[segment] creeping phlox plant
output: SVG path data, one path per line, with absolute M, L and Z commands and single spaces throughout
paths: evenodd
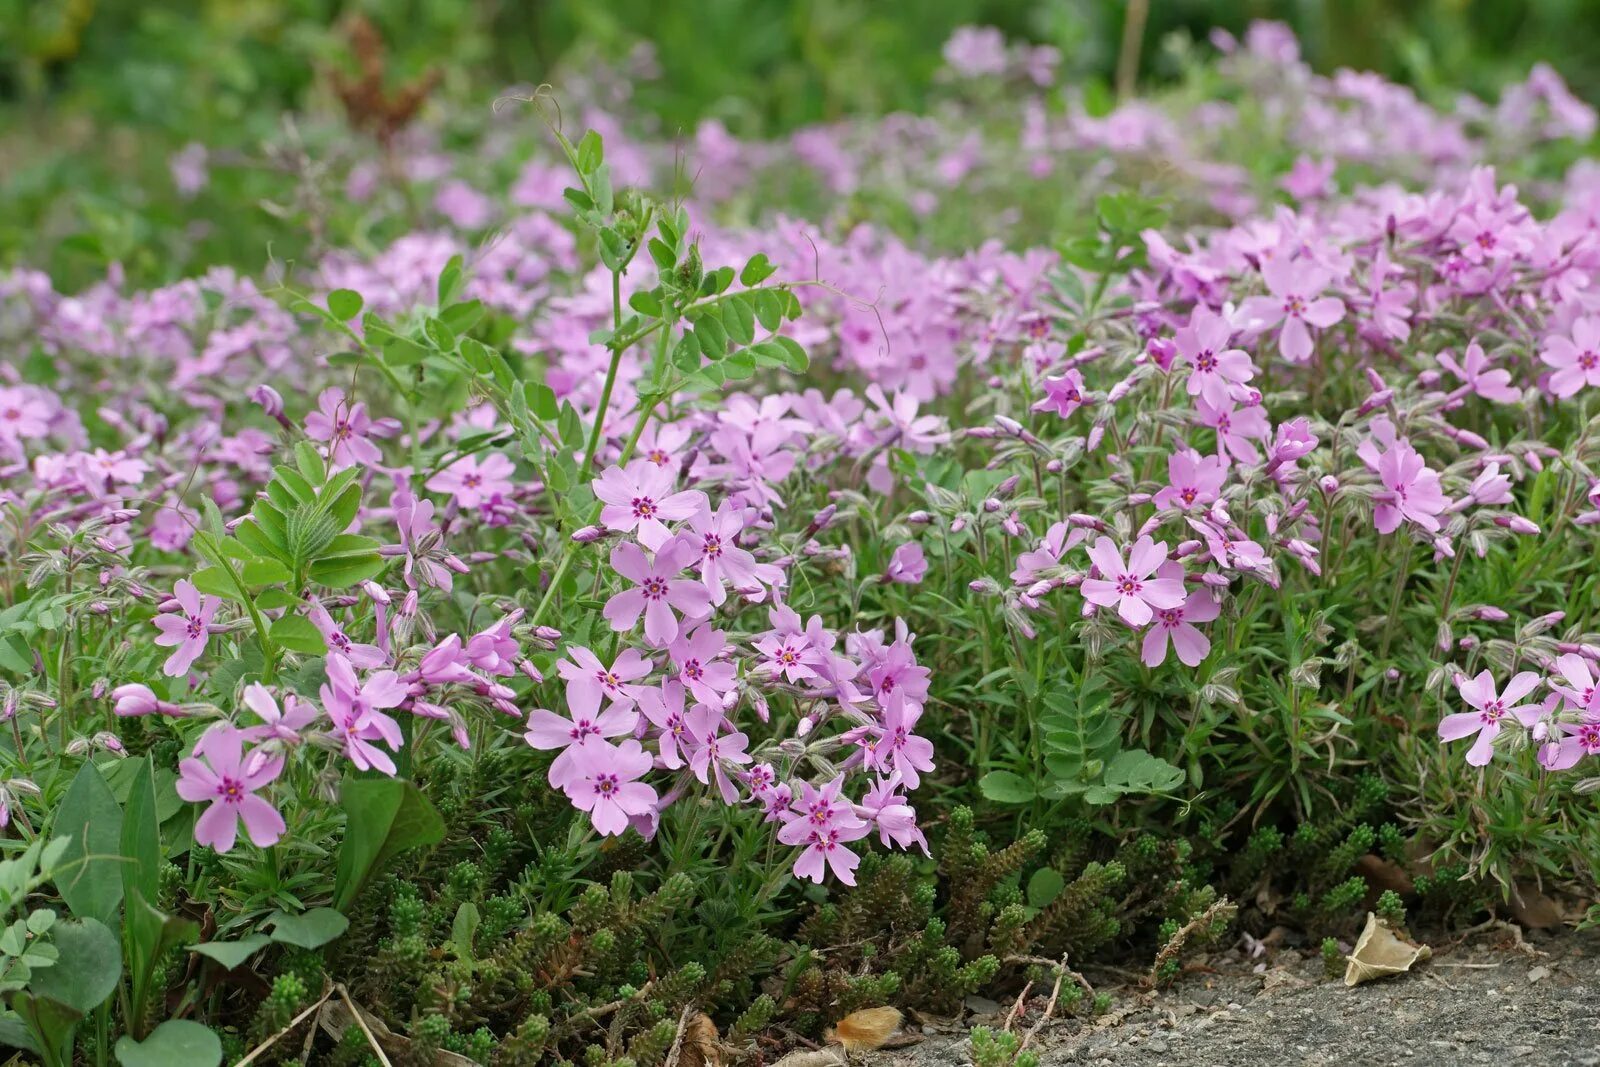
M 418 1063 L 445 1049 L 489 1063 L 661 1061 L 688 1007 L 719 1013 L 743 1042 L 776 1016 L 818 1035 L 838 1010 L 899 997 L 939 1006 L 1063 952 L 1154 952 L 1153 983 L 1234 920 L 1268 929 L 1276 894 L 1293 922 L 1339 928 L 1367 894 L 1363 865 L 1433 859 L 1416 896 L 1464 912 L 1536 870 L 1592 892 L 1600 831 L 1587 797 L 1600 753 L 1594 526 L 1600 525 L 1600 168 L 1577 156 L 1596 116 L 1542 68 L 1499 100 L 1442 111 L 1369 74 L 1312 75 L 1281 26 L 1258 25 L 1162 98 L 1111 105 L 1053 85 L 1053 56 L 969 28 L 946 49 L 948 98 L 931 113 L 811 127 L 782 142 L 741 141 L 709 122 L 681 154 L 581 97 L 585 136 L 534 136 L 498 117 L 486 131 L 388 123 L 375 141 L 335 145 L 286 215 L 339 246 L 252 280 L 222 266 L 158 288 L 132 289 L 119 271 L 73 295 L 29 269 L 0 275 L 0 764 L 0 826 L 25 843 L 3 869 L 4 1039 L 57 1066 L 83 1049 L 146 1063 L 212 1024 L 241 1056 L 354 988 Z M 366 1029 L 319 1015 L 350 1063 Z M 204 152 L 174 166 L 190 195 L 207 188 Z M 71 919 L 33 904 L 49 884 Z

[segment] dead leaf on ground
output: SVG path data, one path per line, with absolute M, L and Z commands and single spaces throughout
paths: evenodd
M 1510 900 L 1510 911 L 1518 924 L 1528 929 L 1550 929 L 1562 926 L 1568 919 L 1568 910 L 1556 899 L 1542 891 L 1531 882 L 1518 882 Z
M 843 1049 L 836 1046 L 819 1050 L 797 1050 L 786 1055 L 776 1062 L 772 1067 L 845 1067 L 847 1059 Z
M 1417 962 L 1431 958 L 1431 949 L 1426 945 L 1415 944 L 1397 936 L 1384 920 L 1369 911 L 1366 925 L 1353 951 L 1348 958 L 1345 984 L 1351 987 L 1372 980 L 1408 972 Z
M 712 1020 L 702 1012 L 690 1017 L 685 1027 L 677 1061 L 678 1067 L 721 1067 L 721 1046 L 718 1032 Z
M 1408 895 L 1414 892 L 1414 881 L 1410 874 L 1400 865 L 1377 855 L 1369 853 L 1357 859 L 1353 872 L 1365 879 L 1369 887 L 1369 891 L 1379 895 L 1384 891 L 1391 890 L 1402 895 Z
M 893 1007 L 878 1007 L 859 1010 L 846 1016 L 826 1032 L 825 1037 L 827 1041 L 841 1045 L 849 1053 L 875 1050 L 882 1047 L 901 1025 L 902 1013 Z

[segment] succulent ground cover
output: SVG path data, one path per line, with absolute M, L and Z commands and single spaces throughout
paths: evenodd
M 4 699 L 1 1038 L 45 1064 L 273 1062 L 677 1063 L 688 1020 L 705 1014 L 728 1058 L 774 1056 L 860 1008 L 889 1004 L 934 1012 L 1109 960 L 1152 987 L 1180 974 L 1186 952 L 1287 928 L 1339 951 L 1369 907 L 1395 923 L 1460 924 L 1533 904 L 1584 922 L 1600 849 L 1592 792 L 1599 744 L 1594 387 L 1600 386 L 1600 168 L 1584 156 L 1597 116 L 1542 67 L 1497 99 L 1437 107 L 1368 73 L 1311 74 L 1282 27 L 1259 23 L 1242 42 L 1219 35 L 1171 91 L 1114 105 L 1055 85 L 1053 54 L 969 27 L 946 45 L 947 91 L 929 110 L 804 129 L 780 142 L 741 142 L 711 122 L 681 141 L 657 135 L 608 92 L 515 91 L 472 115 L 417 121 L 417 85 L 343 84 L 344 123 L 310 124 L 268 151 L 285 177 L 265 203 L 296 252 L 253 275 L 215 264 L 158 284 L 111 275 L 73 292 L 25 265 L 0 276 L 0 699 Z M 219 160 L 197 145 L 171 161 L 193 219 L 169 250 L 244 208 L 208 199 Z M 1093 1014 L 1107 998 L 1069 980 L 1060 1010 Z

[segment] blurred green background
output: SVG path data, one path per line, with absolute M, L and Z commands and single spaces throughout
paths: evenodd
M 1213 26 L 1239 33 L 1255 18 L 1281 19 L 1297 30 L 1306 58 L 1321 71 L 1345 65 L 1378 70 L 1443 103 L 1463 90 L 1491 96 L 1538 60 L 1552 63 L 1582 98 L 1600 102 L 1600 0 L 1148 0 L 915 0 L 144 0 L 0 0 L 0 264 L 32 261 L 56 270 L 77 250 L 88 265 L 128 260 L 205 211 L 255 213 L 261 200 L 282 194 L 283 176 L 243 167 L 205 204 L 175 198 L 167 160 L 188 142 L 252 152 L 287 141 L 285 114 L 338 117 L 331 72 L 355 72 L 347 19 L 358 12 L 375 23 L 387 46 L 384 80 L 394 86 L 433 70 L 440 79 L 426 103 L 435 113 L 480 114 L 508 84 L 551 82 L 564 92 L 587 80 L 590 97 L 632 93 L 616 106 L 672 135 L 714 116 L 740 136 L 771 136 L 817 120 L 919 107 L 937 82 L 943 42 L 962 24 L 995 25 L 1012 37 L 1059 47 L 1065 81 L 1114 83 L 1129 7 L 1147 7 L 1147 22 L 1137 38 L 1139 82 L 1156 84 L 1178 72 L 1169 43 L 1180 36 L 1202 41 Z M 259 266 L 262 241 L 241 239 L 229 250 L 212 231 L 188 258 L 145 256 L 173 272 L 207 261 Z

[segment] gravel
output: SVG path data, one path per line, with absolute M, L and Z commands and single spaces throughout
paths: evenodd
M 1433 945 L 1434 957 L 1408 974 L 1350 988 L 1324 977 L 1321 961 L 1286 949 L 1267 962 L 1246 960 L 1238 949 L 1194 968 L 1171 987 L 1149 995 L 1130 988 L 1114 991 L 1114 1007 L 1100 1019 L 1049 1020 L 1031 1042 L 1045 1067 L 1281 1067 L 1286 1064 L 1329 1065 L 1535 1064 L 1556 1067 L 1600 1067 L 1600 931 L 1561 934 L 1522 945 L 1505 931 L 1493 929 L 1453 946 L 1447 939 Z M 861 1057 L 869 1067 L 944 1067 L 972 1062 L 965 1027 L 976 1025 L 1004 1026 L 1011 1003 L 990 1014 L 971 1014 L 959 1021 L 923 1020 L 920 1043 Z M 1038 1021 L 1047 997 L 1032 997 L 1011 1028 L 1025 1034 Z

